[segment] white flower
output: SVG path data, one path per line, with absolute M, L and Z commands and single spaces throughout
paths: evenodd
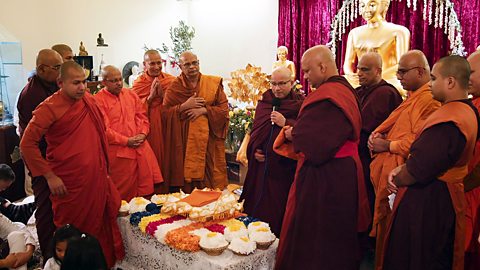
M 246 120 L 244 119 L 240 122 L 244 125 L 246 122 Z
M 240 109 L 238 108 L 234 108 L 233 112 L 236 114 L 239 114 L 240 113 Z

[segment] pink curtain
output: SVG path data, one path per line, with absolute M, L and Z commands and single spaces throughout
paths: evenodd
M 286 45 L 289 50 L 289 57 L 296 65 L 298 78 L 304 83 L 300 67 L 301 56 L 305 50 L 314 45 L 325 44 L 330 41 L 330 24 L 342 4 L 342 0 L 279 0 L 278 39 L 278 45 Z M 425 54 L 431 65 L 440 58 L 449 53 L 450 43 L 442 28 L 435 28 L 433 24 L 428 26 L 428 21 L 423 21 L 423 0 L 417 0 L 417 11 L 407 7 L 407 0 L 392 0 L 386 17 L 387 21 L 405 26 L 411 31 L 411 41 L 410 48 L 422 50 Z M 465 50 L 469 55 L 480 43 L 480 0 L 451 0 L 461 25 Z M 360 15 L 347 29 L 341 40 L 337 42 L 337 64 L 342 74 L 346 41 L 349 30 L 365 23 Z

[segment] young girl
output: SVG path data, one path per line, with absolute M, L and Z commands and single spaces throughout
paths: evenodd
M 55 231 L 53 239 L 55 245 L 54 256 L 47 261 L 44 267 L 44 270 L 60 270 L 62 262 L 63 261 L 68 244 L 72 239 L 78 238 L 81 236 L 81 232 L 75 227 L 73 225 L 67 224 L 60 228 Z

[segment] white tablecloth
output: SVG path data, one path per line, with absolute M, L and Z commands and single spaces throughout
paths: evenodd
M 204 251 L 194 252 L 186 252 L 177 250 L 161 243 L 150 235 L 146 235 L 141 232 L 138 227 L 132 226 L 129 222 L 129 217 L 119 217 L 118 221 L 125 246 L 126 256 L 124 260 L 116 265 L 124 270 L 138 270 L 142 269 L 146 270 L 161 269 L 186 269 L 190 270 L 199 269 L 211 270 L 212 269 L 227 269 L 232 270 L 239 269 L 273 269 L 275 260 L 275 256 L 278 244 L 278 239 L 270 246 L 268 250 L 261 250 L 257 249 L 253 254 L 246 256 L 237 256 L 227 249 L 219 256 L 208 256 Z

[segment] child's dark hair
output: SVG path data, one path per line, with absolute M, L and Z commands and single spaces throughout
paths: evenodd
M 15 179 L 15 174 L 11 167 L 6 164 L 0 164 L 0 180 L 6 181 L 4 180 L 12 181 L 12 183 Z
M 97 239 L 90 235 L 86 234 L 82 234 L 81 238 L 76 238 L 69 241 L 65 256 L 61 266 L 61 270 L 83 270 L 87 269 L 98 270 L 108 270 L 106 260 L 101 247 Z
M 66 224 L 55 231 L 53 238 L 54 246 L 53 255 L 56 261 L 60 263 L 60 259 L 57 257 L 56 252 L 56 244 L 59 242 L 67 241 L 68 244 L 72 239 L 79 238 L 82 234 L 80 230 L 79 230 L 74 226 L 70 224 Z M 68 245 L 67 248 L 68 250 Z

